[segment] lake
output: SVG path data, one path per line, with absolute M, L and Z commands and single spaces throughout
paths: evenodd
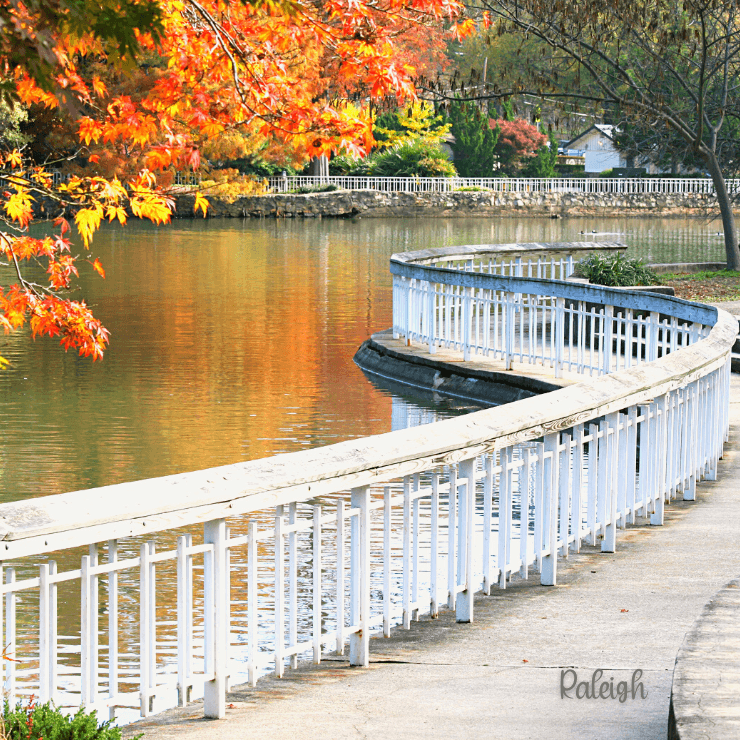
M 619 219 L 455 219 L 178 221 L 164 228 L 134 221 L 124 228 L 108 226 L 96 236 L 94 249 L 108 273 L 105 281 L 88 269 L 81 280 L 85 297 L 111 332 L 111 344 L 102 363 L 64 353 L 54 340 L 30 341 L 24 332 L 0 338 L 0 353 L 13 363 L 0 374 L 0 498 L 8 501 L 187 471 L 272 455 L 387 431 L 409 419 L 422 420 L 467 410 L 451 407 L 431 412 L 369 382 L 351 360 L 356 349 L 370 334 L 391 325 L 391 283 L 387 260 L 393 252 L 458 244 L 546 241 L 619 240 L 629 244 L 629 253 L 653 262 L 723 260 L 723 243 L 719 223 L 698 219 Z M 13 276 L 6 270 L 2 280 L 8 285 Z

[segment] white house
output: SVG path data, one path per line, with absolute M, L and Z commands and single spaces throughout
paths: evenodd
M 616 148 L 614 139 L 615 127 L 607 124 L 594 124 L 580 135 L 568 142 L 563 147 L 564 153 L 576 152 L 585 154 L 585 172 L 597 173 L 618 167 L 625 167 L 629 166 L 626 158 Z

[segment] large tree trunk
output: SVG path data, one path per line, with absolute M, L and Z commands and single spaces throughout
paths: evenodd
M 714 184 L 717 200 L 720 210 L 723 225 L 725 244 L 727 268 L 733 270 L 740 270 L 740 250 L 738 246 L 738 238 L 734 214 L 726 183 L 716 158 L 713 152 L 707 152 L 704 157 Z

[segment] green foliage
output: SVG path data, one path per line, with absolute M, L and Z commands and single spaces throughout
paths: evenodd
M 400 109 L 393 113 L 383 113 L 378 116 L 373 127 L 373 132 L 378 148 L 391 147 L 410 141 L 420 139 L 431 144 L 439 144 L 443 142 L 449 132 L 450 127 L 442 115 L 435 115 L 435 110 L 431 104 L 424 102 L 417 102 L 407 107 Z
M 691 273 L 672 273 L 662 274 L 660 277 L 662 281 L 687 280 L 708 280 L 714 278 L 727 278 L 740 279 L 740 272 L 727 269 L 719 270 L 708 270 Z
M 290 192 L 296 194 L 305 194 L 329 192 L 336 191 L 340 189 L 336 184 L 328 183 L 320 184 L 304 186 L 291 190 Z
M 550 178 L 556 176 L 557 154 L 557 142 L 551 133 L 548 144 L 544 144 L 538 148 L 536 155 L 526 163 L 521 172 L 523 177 L 544 178 Z
M 481 187 L 477 186 L 467 186 L 463 187 L 454 188 L 454 192 L 490 192 L 490 188 Z
M 72 716 L 66 715 L 51 704 L 23 706 L 19 704 L 12 710 L 6 700 L 4 707 L 3 717 L 4 727 L 4 736 L 6 740 L 121 740 L 121 728 L 112 726 L 108 720 L 98 725 L 96 712 L 86 713 L 82 707 Z
M 28 114 L 25 108 L 19 103 L 9 103 L 0 99 L 0 145 L 4 149 L 21 149 L 29 142 L 30 137 L 22 132 L 21 128 L 28 118 Z
M 462 177 L 494 177 L 494 166 L 497 160 L 496 148 L 500 134 L 499 127 L 492 129 L 487 115 L 481 113 L 478 107 L 466 102 L 453 101 L 450 106 L 448 115 L 452 125 L 451 132 L 456 140 L 452 146 L 455 157 L 455 167 Z
M 445 152 L 436 145 L 418 139 L 403 142 L 393 147 L 372 154 L 368 159 L 368 175 L 382 177 L 454 177 L 457 173 L 454 166 L 449 160 Z
M 369 158 L 357 158 L 347 155 L 340 155 L 331 159 L 329 163 L 329 171 L 330 175 L 347 176 L 364 176 L 368 175 L 369 163 Z
M 503 99 L 501 105 L 502 113 L 501 118 L 512 123 L 515 119 L 515 115 L 512 101 L 509 99 Z
M 574 275 L 588 279 L 592 283 L 609 287 L 623 287 L 635 285 L 653 285 L 658 283 L 659 279 L 655 272 L 643 263 L 641 259 L 628 258 L 620 253 L 613 255 L 601 255 L 597 253 L 593 253 L 577 263 Z

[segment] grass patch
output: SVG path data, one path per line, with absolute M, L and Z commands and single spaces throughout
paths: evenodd
M 660 284 L 674 287 L 676 296 L 685 299 L 713 303 L 740 300 L 740 272 L 724 269 L 717 271 L 704 271 L 696 273 L 688 273 L 666 274 L 660 276 Z

